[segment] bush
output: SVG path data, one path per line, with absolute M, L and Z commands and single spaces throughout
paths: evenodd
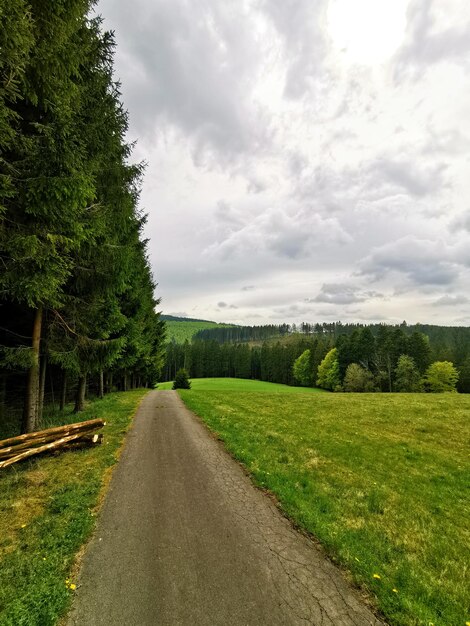
M 171 389 L 191 389 L 191 384 L 188 376 L 188 372 L 183 368 L 182 368 L 177 371 L 173 385 Z

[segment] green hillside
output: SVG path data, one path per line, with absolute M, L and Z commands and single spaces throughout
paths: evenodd
M 191 341 L 192 337 L 201 330 L 232 326 L 229 324 L 220 324 L 212 321 L 189 318 L 176 317 L 169 315 L 162 315 L 161 319 L 165 321 L 166 327 L 166 337 L 167 341 L 174 341 L 179 344 L 183 344 L 186 340 Z

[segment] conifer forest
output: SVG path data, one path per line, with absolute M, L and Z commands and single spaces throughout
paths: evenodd
M 86 393 L 101 395 L 112 389 L 124 389 L 155 384 L 161 363 L 164 326 L 156 310 L 155 288 L 142 235 L 145 216 L 137 207 L 144 166 L 132 161 L 132 145 L 125 139 L 129 121 L 120 99 L 120 88 L 113 76 L 114 34 L 104 31 L 100 17 L 94 17 L 92 1 L 1 0 L 0 43 L 0 430 L 29 432 L 38 428 L 46 401 L 63 410 L 66 403 L 74 401 L 75 411 L 82 410 Z

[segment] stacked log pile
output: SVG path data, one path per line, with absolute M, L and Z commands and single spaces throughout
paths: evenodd
M 95 419 L 86 421 L 52 428 L 22 435 L 0 441 L 0 469 L 6 467 L 22 460 L 41 453 L 59 450 L 98 445 L 102 442 L 103 435 L 97 432 L 107 423 L 101 419 Z

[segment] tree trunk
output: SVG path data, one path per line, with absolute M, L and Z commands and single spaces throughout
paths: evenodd
M 86 374 L 79 377 L 78 385 L 76 393 L 76 398 L 75 402 L 74 413 L 76 413 L 84 410 L 85 403 L 86 385 Z
M 42 307 L 38 307 L 35 312 L 32 336 L 32 364 L 28 372 L 23 415 L 22 425 L 21 429 L 23 433 L 32 432 L 35 430 L 37 421 L 39 400 L 39 372 L 40 366 L 39 362 L 40 354 L 40 347 L 42 324 L 42 319 L 43 311 Z
M 62 411 L 63 413 L 66 404 L 67 386 L 67 374 L 66 370 L 63 371 L 62 384 L 60 402 L 60 411 Z
M 40 375 L 39 392 L 38 413 L 37 420 L 38 424 L 41 420 L 43 415 L 44 400 L 45 390 L 46 375 L 47 365 L 47 355 L 44 353 L 40 361 Z
M 99 398 L 102 399 L 104 398 L 104 375 L 103 370 L 100 370 L 99 375 Z
M 108 377 L 108 391 L 109 393 L 112 392 L 113 386 L 113 375 L 111 372 Z
M 128 377 L 127 372 L 124 373 L 123 384 L 123 391 L 127 391 L 128 389 Z

